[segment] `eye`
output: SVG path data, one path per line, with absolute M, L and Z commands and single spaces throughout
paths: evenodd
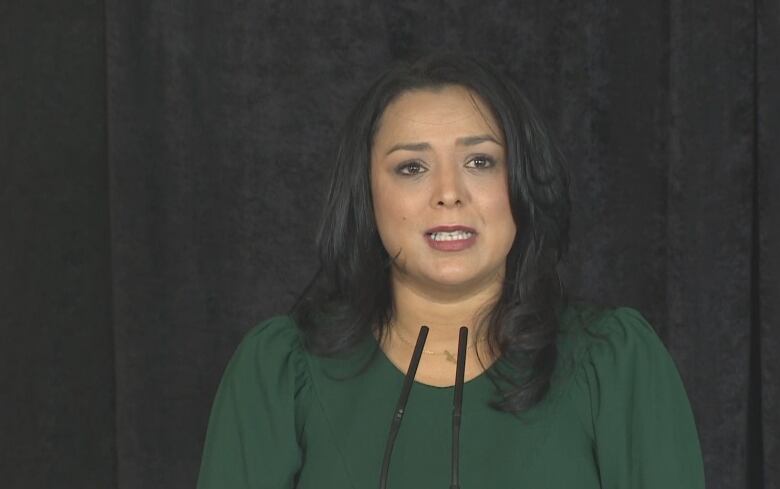
M 428 170 L 418 161 L 411 161 L 402 164 L 396 168 L 396 173 L 403 175 L 407 175 L 411 176 L 420 174 L 425 172 Z
M 479 155 L 471 159 L 465 166 L 469 168 L 486 169 L 491 168 L 495 166 L 495 160 L 488 156 L 483 155 Z

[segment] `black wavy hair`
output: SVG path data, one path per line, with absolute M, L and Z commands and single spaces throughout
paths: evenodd
M 435 89 L 453 85 L 465 87 L 485 101 L 502 128 L 506 148 L 510 206 L 518 230 L 506 261 L 506 273 L 500 297 L 483 315 L 481 326 L 486 327 L 489 347 L 506 368 L 488 369 L 492 379 L 496 384 L 498 396 L 491 405 L 502 411 L 519 413 L 542 401 L 549 389 L 558 354 L 556 343 L 559 327 L 559 312 L 566 302 L 566 292 L 556 268 L 568 248 L 569 219 L 570 213 L 569 177 L 562 154 L 536 111 L 511 78 L 482 60 L 456 53 L 431 53 L 410 61 L 401 61 L 380 76 L 358 101 L 341 130 L 327 197 L 317 238 L 320 269 L 291 311 L 302 332 L 306 349 L 317 355 L 331 356 L 351 351 L 377 328 L 383 339 L 393 312 L 390 278 L 391 258 L 382 245 L 374 218 L 370 181 L 370 153 L 378 122 L 387 105 L 406 90 Z

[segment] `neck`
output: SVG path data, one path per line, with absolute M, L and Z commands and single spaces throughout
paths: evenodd
M 425 325 L 430 328 L 426 344 L 426 349 L 436 350 L 450 348 L 457 344 L 460 326 L 469 327 L 469 343 L 473 344 L 485 333 L 477 330 L 480 314 L 485 313 L 500 295 L 502 282 L 498 280 L 466 290 L 445 290 L 432 292 L 430 288 L 422 289 L 414 284 L 394 277 L 392 283 L 394 312 L 390 327 L 406 338 L 414 342 L 419 332 L 420 326 Z

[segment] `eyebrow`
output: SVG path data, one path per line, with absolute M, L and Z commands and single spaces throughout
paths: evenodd
M 465 146 L 471 146 L 486 142 L 492 142 L 500 146 L 503 145 L 490 135 L 484 134 L 485 135 L 469 136 L 463 137 L 456 139 L 456 145 Z M 395 145 L 388 150 L 385 157 L 395 151 L 401 150 L 414 151 L 423 151 L 431 148 L 430 144 L 425 142 L 419 143 L 404 143 Z

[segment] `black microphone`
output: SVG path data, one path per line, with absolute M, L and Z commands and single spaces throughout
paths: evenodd
M 419 364 L 429 329 L 428 327 L 423 325 L 420 330 L 410 363 L 391 424 L 383 460 L 380 476 L 379 489 L 386 489 L 390 460 L 394 444 L 404 413 L 406 405 L 417 369 Z
M 455 389 L 454 392 L 452 418 L 452 453 L 451 480 L 450 489 L 459 489 L 459 440 L 461 421 L 465 365 L 468 330 L 465 326 L 462 326 L 459 331 L 458 351 L 456 373 Z

